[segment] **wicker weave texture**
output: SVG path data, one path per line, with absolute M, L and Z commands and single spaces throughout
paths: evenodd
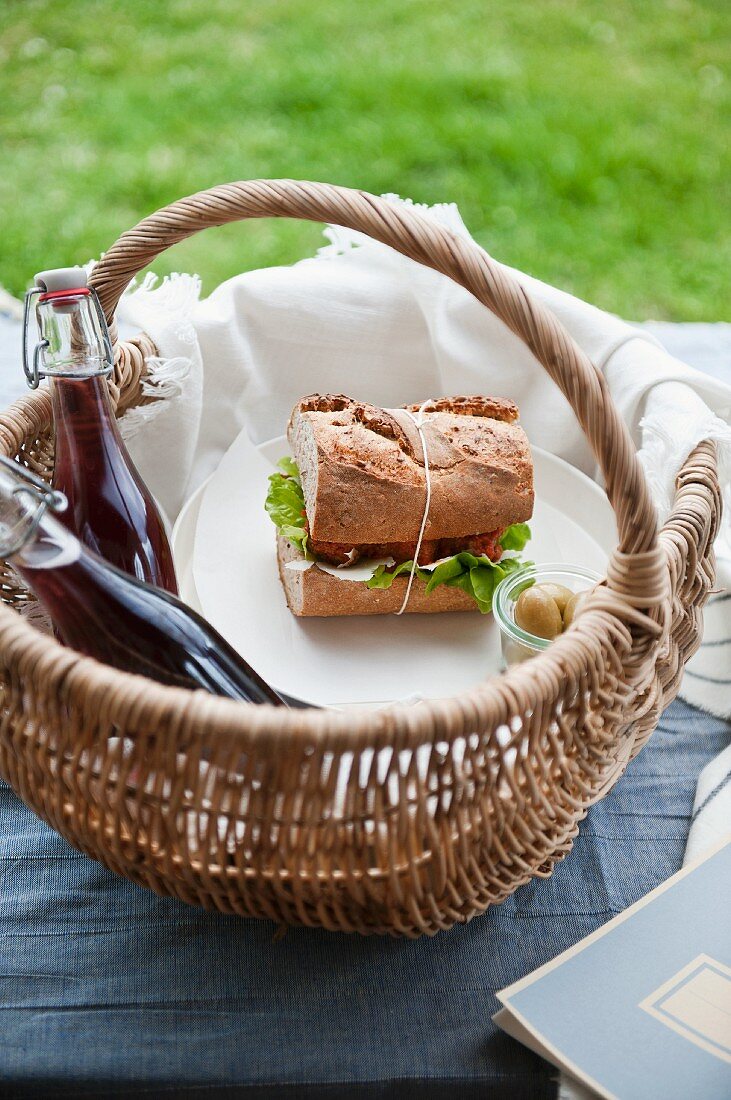
M 702 608 L 715 579 L 712 545 L 721 511 L 713 445 L 699 445 L 681 470 L 673 513 L 658 535 L 653 505 L 630 438 L 601 377 L 558 321 L 478 248 L 404 207 L 343 187 L 291 181 L 250 181 L 218 187 L 172 204 L 123 235 L 98 264 L 92 277 L 113 330 L 118 298 L 132 277 L 169 246 L 203 228 L 249 217 L 284 216 L 329 221 L 360 230 L 461 283 L 521 337 L 570 401 L 604 472 L 620 536 L 605 579 L 570 629 L 540 656 L 457 697 L 366 713 L 282 711 L 166 688 L 80 657 L 38 631 L 17 611 L 33 601 L 7 565 L 1 567 L 0 642 L 0 770 L 25 802 L 78 848 L 140 884 L 206 908 L 334 929 L 407 935 L 431 934 L 483 911 L 567 854 L 588 807 L 608 790 L 653 730 L 660 712 L 676 694 L 684 663 L 699 644 Z M 49 479 L 53 466 L 50 401 L 43 389 L 17 402 L 0 417 L 0 449 Z M 119 413 L 141 402 L 140 381 L 154 346 L 145 335 L 118 346 L 112 392 Z

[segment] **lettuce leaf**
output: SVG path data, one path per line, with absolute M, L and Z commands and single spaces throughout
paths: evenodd
M 312 556 L 308 549 L 308 538 L 306 530 L 306 517 L 304 496 L 297 466 L 291 458 L 285 457 L 278 462 L 278 471 L 269 476 L 269 488 L 265 503 L 265 509 L 274 523 L 286 538 L 299 549 L 304 556 L 311 560 Z
M 418 566 L 415 575 L 426 584 L 426 593 L 430 594 L 437 586 L 459 587 L 474 599 L 483 615 L 492 610 L 492 599 L 496 587 L 505 576 L 532 563 L 524 563 L 515 558 L 504 558 L 496 563 L 484 555 L 476 556 L 469 552 L 464 551 L 450 557 L 430 571 Z M 383 565 L 378 567 L 373 577 L 366 583 L 369 588 L 389 589 L 397 577 L 410 572 L 413 561 L 402 562 L 392 570 Z
M 530 527 L 525 523 L 517 523 L 507 527 L 499 541 L 504 551 L 522 551 L 529 540 L 531 536 Z

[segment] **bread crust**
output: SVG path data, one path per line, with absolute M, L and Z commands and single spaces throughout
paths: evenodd
M 472 416 L 481 416 L 508 422 L 517 421 L 519 413 L 518 406 L 513 402 L 506 399 L 487 397 L 480 395 L 467 396 L 446 397 L 430 400 L 428 408 L 432 411 L 445 411 Z M 406 409 L 415 413 L 422 407 L 416 404 L 402 406 Z
M 385 410 L 339 395 L 312 395 L 295 405 L 288 428 L 288 438 L 301 473 L 310 533 L 317 541 L 364 543 L 395 542 L 416 538 L 423 518 L 426 484 L 420 437 L 409 415 L 403 410 Z M 531 518 L 534 500 L 532 455 L 526 434 L 516 421 L 517 407 L 511 402 L 482 397 L 440 398 L 423 418 L 431 478 L 431 502 L 424 537 L 428 539 L 455 538 L 499 529 Z
M 303 571 L 296 571 L 286 568 L 286 563 L 304 560 L 300 552 L 278 531 L 277 536 L 277 556 L 280 578 L 289 608 L 296 617 L 324 617 L 389 614 L 397 612 L 402 605 L 408 581 L 407 577 L 398 577 L 389 589 L 368 589 L 364 582 L 339 580 L 315 566 Z M 426 583 L 415 577 L 405 613 L 429 613 L 453 611 L 478 612 L 477 603 L 462 589 L 440 586 L 427 596 L 425 591 Z

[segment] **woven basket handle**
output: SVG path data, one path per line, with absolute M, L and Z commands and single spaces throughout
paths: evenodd
M 656 513 L 630 437 L 609 393 L 605 380 L 553 314 L 529 296 L 519 283 L 478 247 L 420 215 L 408 206 L 392 203 L 361 191 L 326 184 L 286 180 L 254 180 L 221 185 L 179 200 L 151 215 L 123 234 L 96 265 L 91 278 L 114 333 L 114 315 L 120 296 L 132 278 L 169 247 L 203 229 L 247 218 L 288 217 L 331 223 L 358 230 L 449 277 L 467 289 L 524 341 L 570 402 L 596 456 L 606 481 L 607 493 L 617 517 L 620 545 L 610 568 L 609 584 L 630 595 L 636 606 L 656 604 L 663 586 L 659 576 L 660 564 L 656 550 Z M 628 570 L 624 555 L 644 553 L 644 593 L 640 593 L 636 583 L 630 583 L 629 572 L 637 574 L 637 559 Z

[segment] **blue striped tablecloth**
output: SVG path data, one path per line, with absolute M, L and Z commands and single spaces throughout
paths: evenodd
M 0 1093 L 3 1097 L 110 1096 L 123 1094 L 276 1097 L 522 1098 L 554 1096 L 552 1068 L 494 1027 L 495 992 L 582 938 L 680 868 L 699 770 L 731 740 L 730 726 L 676 702 L 618 786 L 588 814 L 572 853 L 547 880 L 535 880 L 484 916 L 432 938 L 412 942 L 293 929 L 277 942 L 273 924 L 200 912 L 127 883 L 75 851 L 30 813 L 6 786 L 0 786 Z

